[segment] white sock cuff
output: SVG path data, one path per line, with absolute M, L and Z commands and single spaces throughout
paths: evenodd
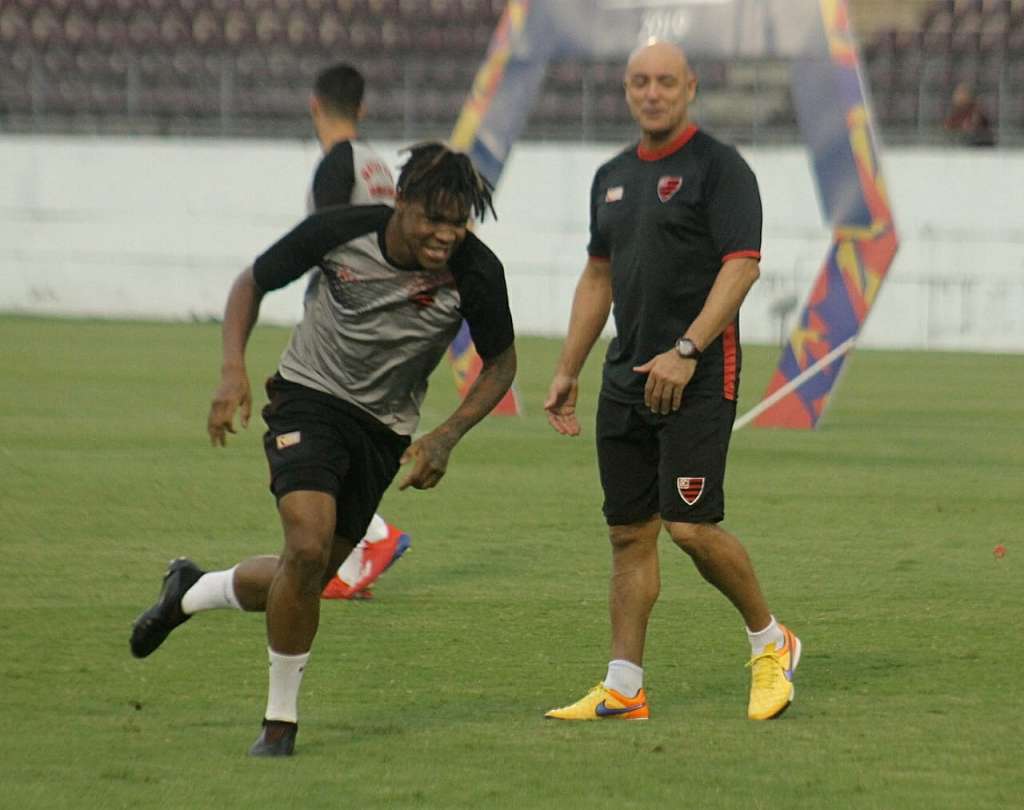
M 780 626 L 773 615 L 769 624 L 763 629 L 756 631 L 751 631 L 748 627 L 746 630 L 753 654 L 756 655 L 761 653 L 769 643 L 774 643 L 777 648 L 781 647 L 783 640 L 783 634 Z
M 295 654 L 290 654 L 278 653 L 268 646 L 267 651 L 271 666 L 278 664 L 284 666 L 297 666 L 302 667 L 308 662 L 311 652 Z
M 642 677 L 644 671 L 642 667 L 632 662 L 625 659 L 615 659 L 609 662 L 609 666 L 613 665 L 626 671 Z
M 227 570 L 225 579 L 222 584 L 223 588 L 223 595 L 225 600 L 231 607 L 241 610 L 242 608 L 234 588 L 234 577 L 238 564 Z
M 774 615 L 770 615 L 770 623 L 760 630 L 755 631 L 748 627 L 745 628 L 748 636 L 755 636 L 772 630 L 778 625 Z
M 242 609 L 234 589 L 234 576 L 237 565 L 229 569 L 203 574 L 182 598 L 181 603 L 182 611 L 189 615 L 206 610 L 229 608 Z
M 635 697 L 643 686 L 643 668 L 636 664 L 624 659 L 615 659 L 609 662 L 607 673 L 604 683 L 606 687 L 628 697 Z
M 377 542 L 386 539 L 389 533 L 388 525 L 384 519 L 378 514 L 374 514 L 364 535 L 364 539 L 369 543 Z

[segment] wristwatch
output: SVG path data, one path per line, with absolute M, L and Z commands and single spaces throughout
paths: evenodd
M 675 347 L 680 357 L 686 359 L 699 360 L 701 356 L 701 352 L 692 340 L 686 337 L 681 337 L 676 343 Z

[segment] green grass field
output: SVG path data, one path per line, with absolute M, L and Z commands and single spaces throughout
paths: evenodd
M 130 658 L 127 641 L 131 621 L 155 597 L 166 560 L 185 553 L 210 568 L 279 549 L 280 533 L 266 478 L 258 419 L 224 451 L 208 446 L 204 418 L 219 366 L 219 327 L 0 318 L 0 531 L 4 575 L 0 598 L 0 807 L 21 808 L 745 808 L 1020 808 L 1024 789 L 1020 752 L 1024 550 L 1020 529 L 1024 491 L 1024 356 L 857 351 L 821 430 L 813 433 L 745 429 L 733 437 L 727 526 L 745 540 L 773 608 L 805 641 L 795 704 L 780 721 L 759 725 L 745 720 L 748 651 L 740 619 L 666 540 L 663 546 L 663 591 L 652 620 L 646 664 L 653 719 L 647 723 L 558 724 L 541 720 L 542 711 L 575 698 L 602 677 L 607 657 L 606 583 L 609 561 L 593 456 L 591 420 L 600 358 L 592 357 L 582 403 L 587 434 L 579 440 L 562 439 L 547 427 L 540 406 L 558 349 L 556 340 L 521 340 L 519 386 L 528 412 L 523 419 L 487 419 L 456 450 L 446 481 L 432 493 L 389 491 L 381 511 L 413 535 L 413 549 L 379 584 L 371 604 L 327 603 L 303 690 L 297 756 L 284 762 L 248 759 L 265 701 L 266 659 L 262 617 L 225 611 L 198 616 L 144 662 Z M 248 362 L 255 381 L 272 371 L 287 332 L 261 326 L 254 335 Z M 757 400 L 774 366 L 777 350 L 748 348 L 741 412 Z M 423 426 L 435 425 L 456 403 L 448 370 L 442 366 L 431 390 Z

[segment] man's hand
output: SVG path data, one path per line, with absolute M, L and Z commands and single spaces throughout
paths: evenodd
M 207 429 L 213 446 L 226 446 L 226 433 L 236 433 L 233 423 L 235 412 L 240 409 L 241 426 L 247 429 L 251 415 L 252 399 L 249 379 L 244 368 L 232 368 L 222 372 L 221 382 L 213 397 L 208 417 Z
M 558 374 L 554 377 L 550 386 L 547 398 L 543 406 L 550 425 L 560 434 L 568 436 L 576 436 L 580 434 L 580 427 L 576 414 L 576 404 L 578 392 L 578 380 L 574 377 L 570 377 Z
M 404 490 L 411 486 L 421 490 L 433 488 L 439 483 L 446 471 L 450 455 L 455 443 L 450 437 L 435 430 L 421 437 L 412 443 L 403 454 L 400 461 L 402 465 L 412 461 L 413 467 L 401 482 L 399 489 Z
M 644 393 L 644 401 L 646 406 L 656 413 L 664 415 L 678 410 L 681 406 L 684 389 L 694 374 L 697 360 L 682 358 L 674 348 L 656 356 L 643 365 L 634 367 L 632 371 L 648 375 Z

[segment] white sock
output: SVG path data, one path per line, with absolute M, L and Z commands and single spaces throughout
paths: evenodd
M 761 654 L 769 643 L 773 643 L 776 650 L 780 650 L 784 643 L 784 635 L 780 626 L 773 615 L 769 624 L 761 630 L 757 631 L 752 631 L 747 627 L 747 633 L 751 646 L 752 655 L 757 655 Z
M 607 674 L 604 680 L 604 686 L 617 692 L 627 697 L 636 697 L 643 685 L 643 668 L 629 661 L 621 659 L 616 659 L 609 662 Z
M 375 513 L 367 529 L 364 537 L 340 566 L 337 572 L 338 577 L 347 585 L 354 585 L 360 578 L 362 574 L 363 556 L 363 550 L 367 544 L 378 542 L 387 538 L 389 533 L 388 525 L 380 515 Z
M 230 569 L 206 573 L 186 592 L 181 601 L 181 606 L 184 613 L 191 614 L 207 610 L 226 608 L 242 609 L 234 590 L 234 575 L 237 565 Z
M 360 579 L 363 561 L 363 551 L 366 541 L 364 540 L 359 543 L 345 560 L 339 568 L 337 572 L 338 577 L 348 586 L 353 585 Z
M 380 515 L 375 513 L 365 533 L 364 538 L 367 543 L 374 543 L 386 539 L 389 533 L 388 524 Z
M 298 694 L 306 664 L 310 656 L 309 652 L 297 655 L 288 655 L 276 653 L 268 647 L 269 665 L 269 686 L 267 706 L 264 718 L 270 720 L 297 723 L 297 710 Z

